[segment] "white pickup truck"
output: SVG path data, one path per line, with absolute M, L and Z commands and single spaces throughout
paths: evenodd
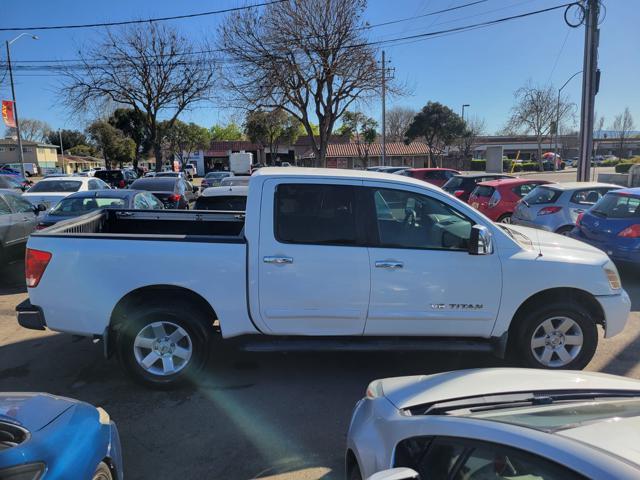
M 19 323 L 24 327 L 60 331 L 103 339 L 107 355 L 116 352 L 123 365 L 137 379 L 151 386 L 166 386 L 195 376 L 220 338 L 233 340 L 247 350 L 390 349 L 473 349 L 513 355 L 523 366 L 547 368 L 583 368 L 595 354 L 599 324 L 608 338 L 623 331 L 631 306 L 614 265 L 602 251 L 563 236 L 523 227 L 495 224 L 474 209 L 436 187 L 409 177 L 369 172 L 291 168 L 263 168 L 250 181 L 246 212 L 184 211 L 98 211 L 34 233 L 27 243 L 26 271 L 29 299 L 17 307 Z

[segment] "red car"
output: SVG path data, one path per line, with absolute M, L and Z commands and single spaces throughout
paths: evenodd
M 456 170 L 445 168 L 411 168 L 413 169 L 408 169 L 401 172 L 399 174 L 419 179 L 434 185 L 441 187 L 451 178 L 455 175 L 461 174 Z
M 494 221 L 505 223 L 511 223 L 511 217 L 515 208 L 517 203 L 526 195 L 538 185 L 552 183 L 544 180 L 537 180 L 522 178 L 514 178 L 512 179 L 502 179 L 494 180 L 478 183 L 476 187 L 470 195 L 468 203 Z

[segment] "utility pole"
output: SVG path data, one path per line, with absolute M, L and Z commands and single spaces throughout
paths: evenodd
M 464 122 L 465 107 L 470 107 L 470 104 L 463 104 L 462 106 L 461 117 Z
M 583 75 L 580 124 L 580 154 L 577 175 L 577 180 L 585 182 L 590 180 L 590 172 L 593 144 L 594 106 L 597 87 L 597 54 L 599 39 L 598 19 L 599 15 L 599 0 L 586 0 L 584 7 L 586 11 L 585 16 L 585 42 L 583 64 Z
M 15 91 L 14 82 L 12 72 L 11 60 L 10 53 L 10 41 L 6 41 L 7 65 L 9 73 L 12 96 L 13 104 L 13 110 L 16 127 L 17 139 L 18 143 L 19 157 L 21 168 L 21 173 L 23 178 L 26 178 L 24 164 L 24 159 L 22 142 L 20 130 L 20 126 Z
M 384 167 L 386 160 L 386 76 L 387 74 L 386 69 L 385 52 L 386 51 L 382 50 L 382 146 L 382 153 L 381 162 Z
M 61 152 L 61 161 L 62 165 L 63 173 L 67 173 L 66 170 L 64 156 L 64 151 L 61 133 L 61 131 L 62 130 L 58 129 L 59 137 Z

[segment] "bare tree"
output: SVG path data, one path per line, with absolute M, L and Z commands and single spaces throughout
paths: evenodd
M 292 0 L 268 5 L 264 10 L 250 9 L 239 14 L 235 12 L 223 22 L 220 30 L 222 46 L 230 60 L 224 78 L 230 96 L 236 105 L 240 103 L 249 109 L 265 109 L 281 108 L 295 117 L 302 125 L 310 139 L 315 158 L 324 162 L 328 142 L 336 121 L 356 99 L 369 97 L 379 91 L 380 85 L 380 73 L 376 60 L 376 51 L 366 43 L 363 15 L 367 0 Z M 312 115 L 318 120 L 318 135 L 314 135 Z
M 410 108 L 402 107 L 393 107 L 386 112 L 386 140 L 392 142 L 399 142 L 403 141 L 405 134 L 414 118 L 417 113 L 416 111 Z
M 36 142 L 47 141 L 47 136 L 51 128 L 46 122 L 40 120 L 26 118 L 20 120 L 20 128 L 22 140 Z M 17 131 L 15 127 L 8 127 L 5 132 L 5 136 L 17 136 Z
M 635 127 L 633 118 L 627 106 L 623 113 L 616 116 L 611 128 L 614 132 L 615 138 L 617 139 L 618 149 L 618 155 L 620 159 L 625 158 L 624 147 L 626 141 Z
M 537 86 L 529 82 L 524 86 L 518 89 L 514 94 L 516 103 L 512 108 L 512 112 L 506 129 L 528 133 L 535 135 L 538 147 L 537 159 L 541 170 L 543 169 L 542 160 L 542 143 L 544 136 L 550 134 L 556 122 L 556 118 L 560 119 L 560 124 L 572 116 L 576 106 L 565 97 L 560 99 L 559 110 L 557 100 L 557 90 L 550 85 L 546 86 Z
M 198 46 L 172 28 L 151 23 L 138 25 L 115 31 L 108 31 L 102 39 L 80 52 L 80 68 L 70 67 L 65 70 L 66 80 L 61 93 L 74 111 L 85 111 L 92 106 L 108 103 L 127 106 L 142 114 L 156 160 L 156 169 L 160 170 L 162 166 L 162 137 L 159 116 L 166 118 L 166 127 L 172 127 L 179 115 L 192 105 L 209 98 L 212 88 L 214 73 L 212 66 L 213 60 L 206 46 Z
M 473 146 L 476 142 L 478 137 L 486 133 L 486 123 L 484 119 L 475 116 L 466 121 L 465 122 L 466 126 L 464 134 L 459 138 L 459 146 L 460 152 L 463 158 L 470 158 L 472 154 L 472 150 Z
M 598 112 L 594 112 L 594 138 L 601 138 L 603 134 L 603 130 L 605 121 L 605 117 L 603 116 L 598 116 Z

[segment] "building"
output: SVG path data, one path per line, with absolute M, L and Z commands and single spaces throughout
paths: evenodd
M 64 156 L 60 155 L 57 156 L 57 167 L 59 171 L 70 174 L 93 168 L 105 168 L 105 160 L 103 159 L 90 156 L 64 155 Z
M 57 165 L 57 153 L 58 145 L 22 140 L 23 152 L 23 158 L 25 163 L 34 163 L 38 167 L 39 171 L 45 173 L 56 169 Z M 0 164 L 20 163 L 19 149 L 17 140 L 12 138 L 0 139 Z
M 382 144 L 374 143 L 369 146 L 368 157 L 368 162 L 364 159 L 366 146 L 361 145 L 359 151 L 357 142 L 347 143 L 328 143 L 325 162 L 316 161 L 313 150 L 308 150 L 297 163 L 301 166 L 316 167 L 355 169 L 361 169 L 371 166 L 382 165 Z M 388 166 L 406 166 L 414 168 L 422 168 L 428 165 L 429 147 L 421 142 L 412 142 L 408 144 L 400 142 L 386 143 L 386 159 L 384 164 Z

